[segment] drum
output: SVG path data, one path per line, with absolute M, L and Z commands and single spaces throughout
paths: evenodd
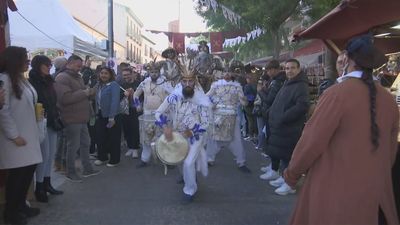
M 157 140 L 156 145 L 156 154 L 160 160 L 161 161 L 165 164 L 170 165 L 176 165 L 182 162 L 186 157 L 189 151 L 189 144 L 187 140 L 179 133 L 177 132 L 173 132 L 173 140 L 169 142 L 169 141 L 166 140 L 164 135 L 160 135 L 162 136 Z
M 139 122 L 140 138 L 140 142 L 142 145 L 145 144 L 149 145 L 153 142 L 155 142 L 157 138 L 161 135 L 161 131 L 160 128 L 155 125 L 155 120 L 156 122 L 155 115 L 153 114 L 143 114 L 138 117 Z
M 214 115 L 212 127 L 212 138 L 217 141 L 232 141 L 234 137 L 234 132 L 236 120 L 236 114 L 226 114 L 214 113 Z

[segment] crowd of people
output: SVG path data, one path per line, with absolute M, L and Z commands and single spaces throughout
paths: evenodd
M 35 179 L 35 196 L 37 201 L 48 202 L 47 194 L 60 195 L 64 192 L 56 189 L 51 185 L 51 171 L 54 163 L 56 170 L 64 172 L 67 179 L 73 182 L 83 182 L 83 178 L 99 175 L 101 166 L 117 167 L 121 160 L 121 154 L 140 159 L 137 168 L 144 170 L 150 163 L 160 136 L 171 142 L 179 136 L 187 142 L 187 153 L 178 166 L 181 175 L 178 180 L 183 186 L 183 200 L 185 204 L 194 202 L 198 188 L 196 176 L 198 170 L 205 177 L 209 172 L 209 168 L 218 163 L 217 156 L 221 149 L 229 149 L 235 158 L 238 169 L 244 173 L 252 173 L 246 164 L 245 140 L 253 142 L 255 149 L 263 152 L 269 157 L 267 165 L 261 168 L 260 178 L 268 181 L 278 195 L 292 194 L 299 190 L 299 197 L 290 224 L 399 224 L 392 185 L 391 169 L 396 157 L 399 114 L 394 98 L 382 87 L 374 81 L 372 71 L 387 62 L 385 56 L 374 47 L 369 36 L 360 36 L 349 41 L 344 52 L 339 55 L 337 66 L 339 77 L 336 81 L 322 84 L 320 98 L 311 116 L 308 81 L 298 60 L 290 59 L 282 63 L 272 59 L 265 67 L 266 74 L 255 80 L 254 74 L 243 75 L 240 65 L 234 62 L 220 72 L 205 91 L 200 84 L 195 70 L 189 70 L 183 65 L 151 62 L 146 65 L 147 76 L 143 77 L 127 64 L 121 64 L 117 75 L 111 67 L 99 66 L 93 71 L 89 57 L 83 59 L 73 54 L 68 58 L 58 57 L 52 61 L 47 56 L 37 55 L 29 62 L 26 49 L 12 46 L 0 54 L 0 79 L 3 85 L 0 91 L 0 143 L 3 147 L 0 153 L 0 169 L 7 169 L 5 223 L 26 224 L 28 218 L 38 215 L 41 210 L 29 206 L 25 198 L 33 178 Z M 177 52 L 168 48 L 163 54 L 171 63 L 176 62 Z M 122 139 L 126 144 L 126 153 L 121 153 Z M 297 182 L 303 178 L 305 183 L 298 189 Z M 29 79 L 23 77 L 30 64 Z M 50 68 L 54 65 L 57 71 L 50 75 Z M 79 156 L 81 166 L 77 168 L 76 160 Z

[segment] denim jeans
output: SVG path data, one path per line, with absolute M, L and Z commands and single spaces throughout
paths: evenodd
M 257 117 L 257 121 L 258 135 L 258 143 L 257 147 L 259 148 L 263 148 L 265 146 L 266 140 L 266 136 L 264 132 L 263 133 L 263 129 L 266 124 L 266 122 L 264 118 L 262 117 Z
M 54 160 L 55 154 L 57 147 L 57 132 L 52 129 L 53 128 L 47 127 L 47 132 L 46 136 L 44 140 L 40 145 L 43 159 L 42 163 L 38 164 L 36 170 L 36 181 L 39 182 L 43 182 L 44 177 L 50 177 L 52 167 Z

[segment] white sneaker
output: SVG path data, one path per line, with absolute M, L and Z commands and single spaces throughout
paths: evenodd
M 132 155 L 134 150 L 132 149 L 128 149 L 125 155 L 127 157 L 131 156 Z
M 114 167 L 118 166 L 119 163 L 114 164 L 108 163 L 105 165 L 108 167 Z
M 132 152 L 132 158 L 136 159 L 139 158 L 139 153 L 138 149 L 133 149 Z
M 271 163 L 270 165 L 263 167 L 260 168 L 261 171 L 265 173 L 266 172 L 270 170 L 271 170 Z
M 282 195 L 293 194 L 297 191 L 294 189 L 293 189 L 288 185 L 284 182 L 280 187 L 275 190 L 275 193 L 279 195 Z
M 100 166 L 106 163 L 106 161 L 96 160 L 95 159 L 94 163 L 96 166 Z
M 274 187 L 278 187 L 277 188 L 282 186 L 285 181 L 283 177 L 281 175 L 280 177 L 276 179 L 269 182 L 270 185 Z
M 273 180 L 278 178 L 279 177 L 279 173 L 278 172 L 271 169 L 272 170 L 268 171 L 265 173 L 261 175 L 260 174 L 260 179 L 267 180 Z

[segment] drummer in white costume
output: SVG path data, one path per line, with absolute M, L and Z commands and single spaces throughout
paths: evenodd
M 213 104 L 211 132 L 207 145 L 208 165 L 213 165 L 217 154 L 221 149 L 222 147 L 229 148 L 235 157 L 239 168 L 242 172 L 249 173 L 251 172 L 245 164 L 245 154 L 241 136 L 240 133 L 240 127 L 238 113 L 238 108 L 239 104 L 244 106 L 248 104 L 247 100 L 239 83 L 232 80 L 232 75 L 228 72 L 224 72 L 221 77 L 216 78 L 220 80 L 214 82 L 207 94 Z
M 172 131 L 182 133 L 184 137 L 186 137 L 190 145 L 188 154 L 183 163 L 183 174 L 184 186 L 183 190 L 184 194 L 184 201 L 188 203 L 192 201 L 197 190 L 196 173 L 196 169 L 201 172 L 206 177 L 208 173 L 207 162 L 207 157 L 204 147 L 206 139 L 206 133 L 208 126 L 208 120 L 211 103 L 208 98 L 204 93 L 197 81 L 195 75 L 192 73 L 188 73 L 185 68 L 182 68 L 182 78 L 181 82 L 177 87 L 172 94 L 168 96 L 157 110 L 156 113 L 157 125 L 163 127 L 164 134 L 167 140 L 172 140 Z
M 143 111 L 143 115 L 139 118 L 151 118 L 150 121 L 144 119 L 139 122 L 145 123 L 144 125 L 145 129 L 142 126 L 141 135 L 142 149 L 141 160 L 140 164 L 136 167 L 141 168 L 147 166 L 151 158 L 152 152 L 151 145 L 161 133 L 161 130 L 157 129 L 154 123 L 154 117 L 155 111 L 169 94 L 169 90 L 166 85 L 165 78 L 162 76 L 160 76 L 160 64 L 154 62 L 150 62 L 147 66 L 146 70 L 148 71 L 149 77 L 142 81 L 135 92 L 133 96 L 134 100 L 134 105 L 139 109 L 141 104 L 138 98 L 144 93 Z M 147 130 L 145 132 L 142 130 Z

